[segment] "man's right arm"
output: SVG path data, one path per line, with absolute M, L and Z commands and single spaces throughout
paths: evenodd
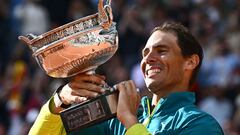
M 51 113 L 50 108 L 51 104 L 53 104 L 53 97 L 45 104 L 44 104 L 36 120 L 30 130 L 29 135 L 57 135 L 66 135 L 66 133 L 61 120 L 60 115 L 58 115 Z
M 104 85 L 105 83 L 104 81 L 105 77 L 96 74 L 92 75 L 88 75 L 88 74 L 83 73 L 81 74 L 77 74 L 79 75 L 73 77 L 70 82 L 66 85 L 57 93 L 52 97 L 50 99 L 41 109 L 41 110 L 36 120 L 29 133 L 29 134 L 34 135 L 44 134 L 65 135 L 66 133 L 62 122 L 60 117 L 59 112 L 63 110 L 56 101 L 56 96 L 60 99 L 63 104 L 67 105 L 71 104 L 75 104 L 83 102 L 88 98 L 92 98 L 103 92 L 102 87 L 99 85 Z

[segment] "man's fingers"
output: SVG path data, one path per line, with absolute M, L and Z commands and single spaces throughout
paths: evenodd
M 118 90 L 119 90 L 121 94 L 126 94 L 126 96 L 131 98 L 132 100 L 136 99 L 138 102 L 140 99 L 140 94 L 138 92 L 134 82 L 131 80 L 127 81 L 126 81 L 119 83 L 121 84 L 116 85 L 118 86 Z M 136 104 L 136 107 L 138 107 L 138 104 Z
M 129 81 L 124 81 L 123 84 L 125 88 L 125 92 L 129 95 L 132 94 L 132 87 Z
M 85 97 L 75 96 L 71 96 L 71 100 L 70 98 L 71 102 L 70 100 L 71 104 L 76 103 L 81 103 L 87 100 L 87 98 Z
M 134 82 L 135 81 L 130 80 L 129 82 L 130 84 L 132 89 L 131 89 L 133 93 L 135 93 L 138 99 L 140 99 L 140 93 L 139 88 L 136 88 L 136 86 Z
M 105 77 L 100 75 L 94 74 L 95 75 L 82 74 L 81 75 L 75 76 L 72 81 L 75 82 L 89 82 L 100 85 L 103 85 L 107 82 L 103 81 L 105 80 Z
M 116 86 L 117 90 L 121 91 L 126 89 L 125 84 L 124 83 L 126 82 L 122 82 L 114 86 L 115 88 Z
M 132 89 L 136 89 L 136 87 L 135 83 L 131 80 L 129 80 L 129 83 Z
M 84 89 L 77 89 L 79 90 L 74 90 L 72 94 L 72 95 L 77 96 L 84 97 L 89 98 L 87 97 L 93 98 L 98 96 L 99 94 L 99 93 L 91 91 Z
M 79 89 L 86 89 L 90 91 L 101 93 L 105 92 L 105 90 L 100 86 L 95 84 L 83 82 L 79 83 L 75 82 L 71 82 L 70 85 L 71 88 L 74 89 L 78 90 Z
M 136 93 L 137 91 L 136 92 L 136 87 L 133 81 L 131 80 L 127 81 L 125 81 L 120 83 L 119 85 L 122 91 L 123 88 L 128 94 Z

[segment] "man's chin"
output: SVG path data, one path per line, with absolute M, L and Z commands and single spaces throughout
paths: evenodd
M 146 83 L 147 88 L 150 90 L 154 90 L 157 86 L 158 85 L 154 82 L 148 82 L 150 83 Z

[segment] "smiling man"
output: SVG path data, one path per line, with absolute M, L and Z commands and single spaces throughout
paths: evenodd
M 143 60 L 142 58 L 141 66 L 146 85 L 149 91 L 153 93 L 153 98 L 151 99 L 143 97 L 141 101 L 141 107 L 139 108 L 140 99 L 133 81 L 125 81 L 115 85 L 119 92 L 117 111 L 117 117 L 94 126 L 83 129 L 75 134 L 98 134 L 121 135 L 125 134 L 130 135 L 147 135 L 151 134 L 168 135 L 223 135 L 222 129 L 213 117 L 206 113 L 201 111 L 194 105 L 195 99 L 194 93 L 188 91 L 194 82 L 198 71 L 202 62 L 203 56 L 203 52 L 201 46 L 186 28 L 179 24 L 171 22 L 167 22 L 154 29 L 142 52 Z M 96 75 L 79 74 L 75 77 L 57 93 L 63 104 L 68 105 L 74 103 L 81 103 L 90 97 L 94 97 L 105 91 L 99 86 L 104 83 L 104 76 Z M 62 123 L 58 114 L 62 108 L 51 98 L 43 107 L 37 119 L 30 132 L 31 135 L 38 134 L 66 134 Z
M 185 27 L 179 24 L 171 22 L 167 22 L 153 30 L 151 35 L 146 45 L 142 51 L 143 58 L 141 62 L 141 66 L 146 85 L 149 91 L 153 93 L 153 97 L 151 100 L 143 97 L 142 102 L 144 112 L 140 120 L 144 124 L 136 124 L 137 121 L 131 123 L 133 123 L 127 131 L 128 135 L 139 134 L 156 134 L 167 135 L 171 134 L 178 135 L 186 135 L 190 134 L 193 135 L 223 135 L 223 132 L 221 128 L 214 118 L 208 114 L 199 110 L 194 104 L 195 100 L 195 95 L 189 89 L 194 82 L 197 74 L 202 62 L 203 56 L 203 51 L 199 43 Z

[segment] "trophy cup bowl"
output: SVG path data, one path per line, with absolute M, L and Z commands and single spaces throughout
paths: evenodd
M 112 11 L 110 5 L 111 1 L 106 2 L 105 6 L 103 6 L 103 0 L 99 0 L 98 7 L 98 13 L 84 17 L 49 31 L 41 35 L 37 36 L 29 33 L 27 36 L 19 36 L 19 39 L 29 46 L 33 53 L 33 56 L 39 65 L 46 73 L 48 75 L 55 78 L 65 78 L 73 76 L 79 73 L 87 72 L 89 73 L 93 72 L 96 68 L 110 59 L 114 55 L 118 48 L 118 37 L 116 27 L 114 22 L 112 22 Z M 117 97 L 117 92 L 110 87 L 104 87 L 108 90 L 103 94 L 98 97 L 77 105 L 75 105 L 61 112 L 60 115 L 65 128 L 68 133 L 87 126 L 95 124 L 98 122 L 114 117 L 116 115 Z

